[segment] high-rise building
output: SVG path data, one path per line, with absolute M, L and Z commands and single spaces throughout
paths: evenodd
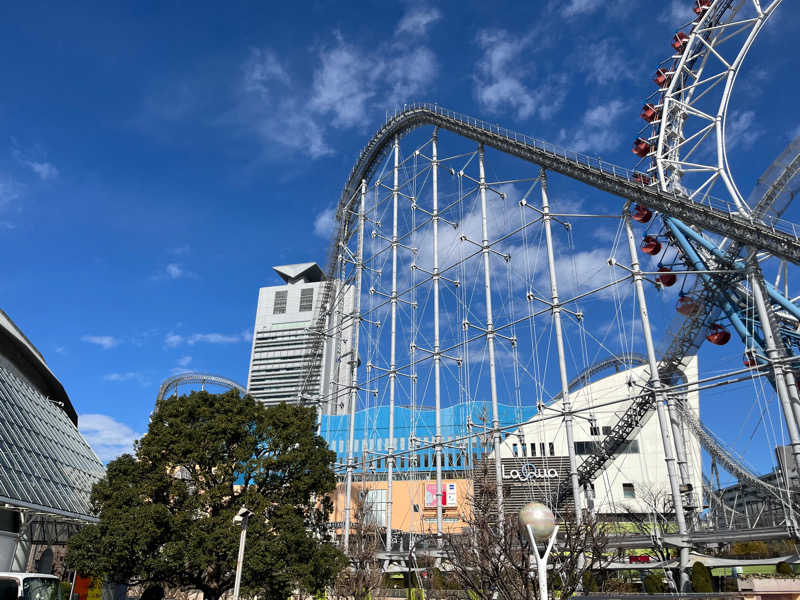
M 323 332 L 315 329 L 327 281 L 320 267 L 313 262 L 272 267 L 286 284 L 260 288 L 256 316 L 247 389 L 254 398 L 266 404 L 275 404 L 283 401 L 292 402 L 321 403 L 324 412 L 335 412 L 337 394 L 329 394 L 331 382 L 339 380 L 331 375 L 334 363 L 339 363 L 339 371 L 343 378 L 349 364 L 347 359 L 340 360 L 342 352 L 332 352 L 337 338 L 327 335 L 328 325 Z M 320 336 L 323 341 L 322 354 L 314 358 L 314 345 L 320 341 Z M 339 335 L 340 349 L 345 348 L 350 341 Z M 352 309 L 340 303 L 339 313 Z M 343 388 L 347 384 L 343 381 L 339 385 Z

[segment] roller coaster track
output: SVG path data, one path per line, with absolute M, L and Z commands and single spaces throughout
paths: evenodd
M 728 472 L 737 477 L 738 480 L 770 494 L 783 501 L 785 494 L 780 489 L 765 482 L 744 465 L 741 460 L 734 456 L 714 434 L 706 427 L 700 421 L 692 411 L 683 403 L 676 403 L 683 422 L 688 426 L 697 437 L 704 449 L 722 465 Z
M 178 385 L 191 384 L 199 384 L 204 386 L 210 384 L 237 390 L 243 395 L 247 393 L 244 386 L 231 379 L 221 376 L 203 373 L 191 372 L 193 373 L 182 373 L 169 378 L 162 382 L 157 397 L 157 403 L 165 398 L 169 390 L 175 388 L 176 394 Z
M 401 136 L 420 126 L 432 125 L 530 162 L 678 219 L 684 222 L 760 249 L 800 265 L 800 241 L 795 232 L 784 231 L 738 214 L 735 208 L 719 201 L 707 199 L 701 203 L 676 192 L 665 192 L 639 182 L 635 177 L 636 172 L 589 156 L 561 149 L 553 145 L 507 129 L 430 104 L 414 104 L 389 119 L 364 148 L 349 177 L 342 194 L 337 215 L 339 219 L 353 217 L 350 207 L 363 179 L 368 179 L 383 155 L 396 136 Z

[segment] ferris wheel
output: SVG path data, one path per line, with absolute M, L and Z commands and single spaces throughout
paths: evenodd
M 800 460 L 800 418 L 793 362 L 800 348 L 800 311 L 787 293 L 788 264 L 800 261 L 800 242 L 780 218 L 789 202 L 800 161 L 792 145 L 745 202 L 730 169 L 724 132 L 733 85 L 750 47 L 781 1 L 696 0 L 691 21 L 671 40 L 674 53 L 656 69 L 657 90 L 641 110 L 646 124 L 633 145 L 641 164 L 625 169 L 435 105 L 407 105 L 389 117 L 360 153 L 341 195 L 327 269 L 329 276 L 315 327 L 319 335 L 309 361 L 332 360 L 317 403 L 332 415 L 342 412 L 338 467 L 347 485 L 342 519 L 347 540 L 353 482 L 389 481 L 381 501 L 386 507 L 387 551 L 391 551 L 393 503 L 416 484 L 435 479 L 435 511 L 430 527 L 440 539 L 446 525 L 441 502 L 443 472 L 472 473 L 492 455 L 499 515 L 515 503 L 504 495 L 501 449 L 529 447 L 518 431 L 523 424 L 557 420 L 565 438 L 563 467 L 570 475 L 546 492 L 554 504 L 569 498 L 577 519 L 593 492 L 614 477 L 615 462 L 637 432 L 656 414 L 682 548 L 681 563 L 686 564 L 692 529 L 698 521 L 700 489 L 691 489 L 704 465 L 686 439 L 693 435 L 723 470 L 775 497 L 787 511 L 784 526 L 795 528 L 787 486 L 762 483 L 726 440 L 710 431 L 682 397 L 740 382 L 774 385 L 778 398 L 759 398 L 768 451 L 787 440 Z M 597 423 L 605 403 L 589 396 L 573 407 L 571 394 L 607 366 L 631 372 L 624 406 L 602 429 Z M 692 381 L 683 373 L 703 340 L 724 347 L 735 332 L 744 341 L 744 365 Z M 576 200 L 575 181 L 626 199 L 622 212 L 601 203 Z M 763 279 L 764 266 L 771 257 L 782 262 L 783 291 Z M 529 448 L 547 467 L 556 449 L 539 440 Z M 651 323 L 667 330 L 667 346 L 657 354 Z M 310 374 L 303 397 L 313 396 L 315 381 Z

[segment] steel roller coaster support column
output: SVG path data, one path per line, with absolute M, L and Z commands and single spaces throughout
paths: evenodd
M 662 440 L 672 499 L 681 543 L 679 559 L 680 574 L 679 585 L 679 592 L 689 592 L 688 562 L 690 546 L 678 476 L 675 465 L 675 458 L 669 420 L 665 407 L 665 400 L 661 385 L 647 308 L 637 248 L 631 224 L 629 205 L 624 209 L 624 219 L 631 259 L 631 267 L 633 274 L 633 280 L 639 305 L 640 316 L 650 371 L 650 385 L 653 391 Z
M 392 249 L 392 287 L 390 300 L 391 312 L 390 355 L 389 386 L 389 423 L 387 457 L 387 498 L 386 509 L 387 513 L 386 528 L 386 551 L 391 553 L 392 547 L 393 523 L 392 517 L 393 497 L 394 445 L 394 420 L 397 372 L 396 356 L 397 318 L 398 292 L 397 285 L 398 219 L 399 187 L 399 139 L 396 135 L 394 142 L 393 151 L 394 156 L 393 179 L 393 229 L 391 241 Z
M 583 505 L 578 475 L 574 440 L 572 407 L 566 365 L 561 314 L 562 310 L 558 292 L 557 274 L 555 262 L 549 201 L 547 190 L 547 180 L 546 173 L 543 168 L 540 174 L 540 184 L 542 207 L 542 218 L 545 231 L 550 283 L 551 288 L 552 316 L 554 326 L 561 384 L 561 395 L 568 452 L 571 486 L 575 509 L 575 519 L 578 526 L 583 522 Z M 583 555 L 580 556 L 578 567 L 581 571 L 583 563 Z
M 366 181 L 362 181 L 360 196 L 360 201 L 357 254 L 356 259 L 356 277 L 352 325 L 352 341 L 350 361 L 350 383 L 348 409 L 348 450 L 346 482 L 344 537 L 343 543 L 345 554 L 348 550 L 351 519 L 351 504 L 355 418 L 358 396 L 358 350 L 360 326 L 360 306 L 362 290 L 362 282 L 364 266 L 363 257 L 365 223 L 366 219 Z
M 442 463 L 443 457 L 441 427 L 441 388 L 440 373 L 441 359 L 440 336 L 440 308 L 439 285 L 440 281 L 439 264 L 439 223 L 440 219 L 438 201 L 438 130 L 435 130 L 432 139 L 432 155 L 431 159 L 432 179 L 432 202 L 433 250 L 433 270 L 434 320 L 434 351 L 435 433 L 436 487 L 436 535 L 437 547 L 441 548 L 443 540 L 442 536 L 443 520 L 442 493 Z
M 482 143 L 478 148 L 479 170 L 479 184 L 481 204 L 482 234 L 482 249 L 484 268 L 484 278 L 486 313 L 487 344 L 489 364 L 490 385 L 492 408 L 492 432 L 494 443 L 495 472 L 499 531 L 503 534 L 504 524 L 503 490 L 502 483 L 502 468 L 500 452 L 501 438 L 496 377 L 495 348 L 494 344 L 495 336 L 493 321 L 490 260 L 491 245 L 489 240 L 487 203 L 486 192 L 487 186 L 485 177 L 484 148 Z
M 751 267 L 749 275 L 755 304 L 764 337 L 767 358 L 770 362 L 773 370 L 775 387 L 782 407 L 794 458 L 797 464 L 800 464 L 800 434 L 792 405 L 792 401 L 785 377 L 784 365 L 776 360 L 781 357 L 764 297 L 764 293 L 761 280 L 760 271 L 757 267 Z M 788 504 L 790 533 L 796 533 L 797 530 L 791 500 Z

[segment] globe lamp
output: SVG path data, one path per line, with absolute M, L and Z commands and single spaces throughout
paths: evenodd
M 530 526 L 533 536 L 537 540 L 547 540 L 552 534 L 555 527 L 555 518 L 552 511 L 544 504 L 537 502 L 530 502 L 522 507 L 519 513 L 519 522 L 522 527 Z

